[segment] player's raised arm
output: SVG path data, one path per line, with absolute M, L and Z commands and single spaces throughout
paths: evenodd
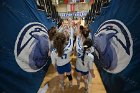
M 74 35 L 74 30 L 72 26 L 72 24 L 73 23 L 69 22 L 70 28 L 69 27 L 70 34 L 69 41 L 67 42 L 69 42 L 65 48 L 66 51 L 67 49 L 67 52 L 72 51 L 73 46 L 73 42 L 74 38 L 73 39 Z M 70 21 L 71 21 L 71 20 L 70 19 Z
M 80 53 L 81 55 L 82 51 L 82 44 L 81 39 L 80 28 L 81 20 L 79 19 L 77 23 L 77 28 L 78 28 L 76 32 L 76 49 L 77 53 Z
M 66 26 L 63 21 L 62 24 L 58 29 L 58 32 L 63 32 L 65 30 Z

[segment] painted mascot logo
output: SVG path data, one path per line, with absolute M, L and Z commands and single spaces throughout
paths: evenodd
M 48 60 L 48 51 L 49 47 L 47 28 L 42 24 L 37 22 L 33 22 L 31 23 L 30 23 L 24 26 L 21 30 L 17 38 L 15 45 L 15 49 L 14 51 L 16 60 L 19 66 L 25 71 L 30 72 L 34 72 L 38 71 L 46 65 Z
M 98 29 L 97 33 L 96 33 L 94 38 L 95 42 L 95 47 L 97 50 L 99 54 L 99 59 L 101 63 L 102 63 L 105 70 L 110 73 L 118 73 L 124 70 L 130 62 L 130 61 L 132 57 L 133 52 L 132 48 L 133 46 L 133 42 L 131 36 L 131 35 L 128 29 L 121 21 L 117 20 L 108 20 L 103 23 L 102 23 Z

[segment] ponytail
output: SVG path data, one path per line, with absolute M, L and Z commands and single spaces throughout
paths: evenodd
M 90 30 L 86 28 L 84 28 L 81 30 L 81 34 L 86 38 L 88 38 Z
M 84 41 L 83 46 L 84 48 L 82 58 L 81 57 L 83 64 L 84 66 L 84 59 L 86 51 L 86 50 L 92 46 L 92 40 L 88 38 Z
M 59 45 L 55 48 L 57 48 L 58 55 L 60 58 L 63 54 L 64 45 L 62 43 L 61 39 L 58 39 L 57 42 Z
M 81 58 L 82 59 L 82 63 L 84 66 L 84 59 L 86 51 L 86 49 L 88 48 L 84 47 L 83 54 Z
M 55 49 L 56 47 L 57 52 L 59 57 L 62 57 L 64 51 L 64 47 L 66 40 L 66 38 L 64 34 L 62 33 L 57 33 L 54 38 L 54 43 L 53 41 L 54 47 Z

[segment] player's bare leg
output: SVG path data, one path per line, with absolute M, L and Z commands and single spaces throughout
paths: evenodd
M 81 73 L 78 72 L 77 75 L 77 82 L 78 90 L 80 87 L 80 83 L 81 77 Z
M 62 87 L 62 91 L 64 91 L 64 75 L 63 74 L 59 74 L 60 84 L 61 89 Z
M 85 74 L 84 79 L 85 91 L 85 93 L 88 93 L 88 76 L 86 75 Z

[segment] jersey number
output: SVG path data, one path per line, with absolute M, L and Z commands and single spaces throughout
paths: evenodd
M 78 52 L 78 57 L 81 58 L 83 56 L 79 53 Z
M 64 55 L 60 58 L 65 59 L 67 58 L 67 54 L 62 54 Z

